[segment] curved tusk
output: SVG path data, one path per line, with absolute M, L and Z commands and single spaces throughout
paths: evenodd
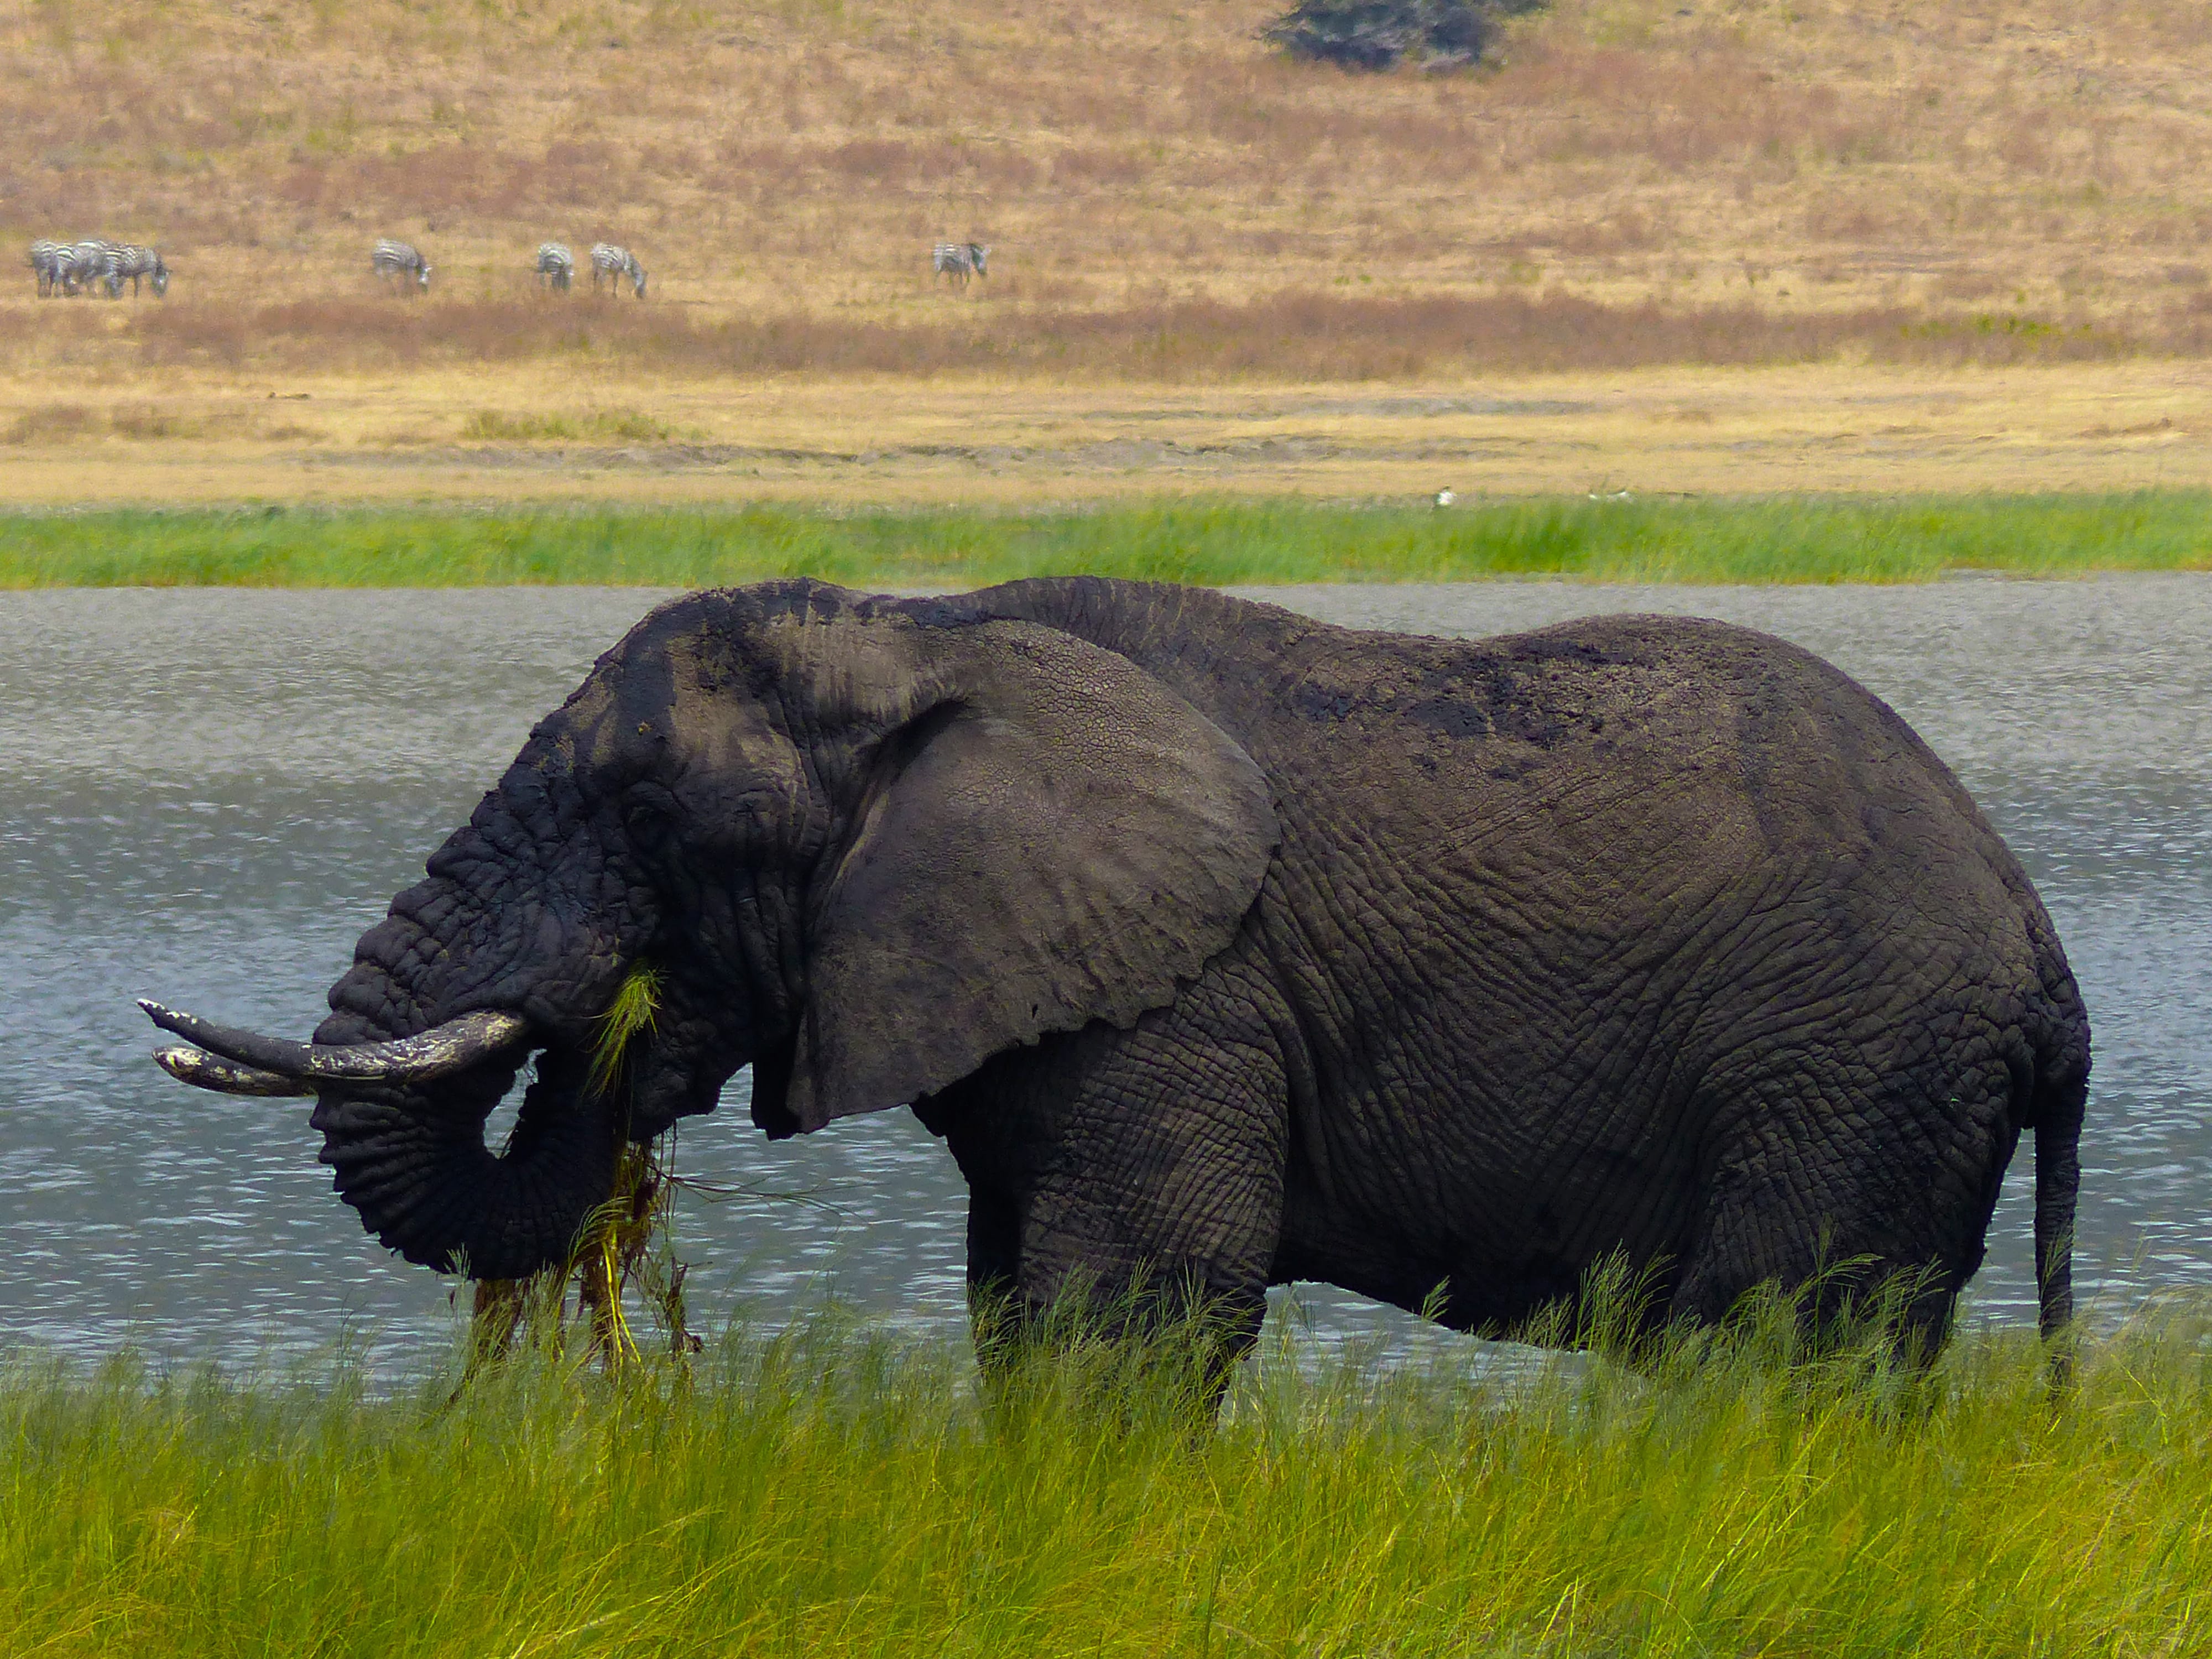
M 152 1055 L 157 1064 L 173 1077 L 194 1086 L 237 1096 L 274 1097 L 310 1096 L 315 1092 L 314 1085 L 271 1072 L 241 1066 L 213 1056 L 199 1049 L 182 1045 L 171 1045 L 156 1048 Z
M 137 1004 L 156 1024 L 218 1055 L 258 1071 L 295 1079 L 362 1082 L 425 1082 L 470 1068 L 515 1045 L 528 1035 L 529 1023 L 520 1015 L 488 1010 L 466 1014 L 424 1032 L 402 1038 L 344 1045 L 318 1045 L 277 1039 L 214 1024 L 143 998 Z

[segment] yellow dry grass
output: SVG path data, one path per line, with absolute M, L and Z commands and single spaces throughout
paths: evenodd
M 2156 362 L 1945 373 L 1827 367 L 1753 371 L 1697 368 L 1426 385 L 1168 386 L 781 379 L 759 383 L 572 374 L 542 363 L 379 376 L 191 378 L 62 406 L 75 423 L 54 434 L 50 388 L 0 384 L 0 438 L 30 427 L 30 439 L 0 445 L 0 500 L 26 505 L 240 501 L 812 501 L 832 502 L 1069 501 L 1181 493 L 1296 494 L 1341 498 L 1421 495 L 1447 485 L 1464 493 L 2070 490 L 2212 486 L 2212 384 L 2194 364 Z
M 1116 305 L 1164 289 L 1235 298 L 1281 285 L 1455 291 L 1539 283 L 1607 298 L 1827 306 L 1942 299 L 2101 315 L 2155 308 L 2204 289 L 2212 135 L 2212 10 L 2162 0 L 1567 0 L 1517 27 L 1493 74 L 1370 76 L 1283 62 L 1255 38 L 1273 0 L 789 0 L 759 5 L 629 0 L 270 0 L 249 9 L 196 0 L 135 9 L 16 0 L 0 10 L 0 94 L 12 140 L 0 162 L 0 231 L 155 238 L 176 255 L 182 293 L 270 296 L 368 288 L 368 242 L 381 231 L 419 239 L 450 291 L 495 296 L 523 290 L 538 240 L 615 238 L 638 246 L 667 303 L 896 315 L 961 304 L 928 280 L 927 243 L 970 234 L 998 248 L 993 276 L 968 302 Z
M 1280 60 L 1256 38 L 1275 1 L 801 0 L 744 5 L 655 0 L 288 0 L 120 9 L 8 0 L 0 8 L 0 242 L 100 234 L 159 243 L 178 273 L 170 300 L 39 301 L 23 270 L 0 297 L 0 500 L 1024 498 L 1218 489 L 1363 495 L 1423 490 L 2102 488 L 2205 482 L 2207 410 L 2186 360 L 2211 344 L 2212 9 L 2149 0 L 1566 0 L 1511 28 L 1502 67 L 1468 75 L 1364 76 Z M 529 260 L 543 238 L 628 242 L 653 273 L 645 304 L 537 295 Z M 416 240 L 438 266 L 428 304 L 375 292 L 366 255 L 383 233 Z M 929 277 L 928 244 L 969 235 L 994 246 L 991 277 L 957 295 Z M 1609 341 L 1592 345 L 1591 304 L 1612 307 Z M 1820 367 L 1696 368 L 1699 358 Z M 1449 307 L 1526 301 L 1511 317 Z

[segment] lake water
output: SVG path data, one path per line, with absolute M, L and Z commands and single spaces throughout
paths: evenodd
M 660 596 L 637 589 L 447 592 L 105 591 L 0 594 L 0 1345 L 27 1340 L 81 1356 L 131 1344 L 161 1356 L 274 1359 L 351 1340 L 391 1371 L 443 1352 L 455 1328 L 446 1283 L 385 1255 L 331 1193 L 303 1103 L 232 1101 L 174 1085 L 146 1059 L 155 1035 L 129 1000 L 147 994 L 244 1025 L 305 1035 L 355 941 L 599 653 Z M 1973 580 L 1899 589 L 1632 588 L 1537 583 L 1286 589 L 1255 595 L 1350 624 L 1474 636 L 1596 611 L 1656 610 L 1722 617 L 1784 635 L 1832 659 L 1892 702 L 1955 769 L 2031 871 L 2064 939 L 2096 1025 L 2096 1074 L 2085 1139 L 2079 1283 L 2113 1317 L 2161 1291 L 2212 1285 L 2212 578 L 2162 575 L 2060 584 Z M 948 1156 L 902 1111 L 771 1146 L 746 1121 L 740 1077 L 716 1115 L 684 1126 L 680 1170 L 740 1190 L 724 1202 L 684 1198 L 678 1223 L 699 1322 L 787 1310 L 829 1295 L 924 1328 L 958 1322 L 963 1190 Z M 1972 1318 L 2032 1320 L 2027 1147 L 2022 1146 L 1969 1305 Z M 1410 1320 L 1338 1293 L 1304 1289 L 1296 1304 L 1320 1335 L 1425 1343 Z

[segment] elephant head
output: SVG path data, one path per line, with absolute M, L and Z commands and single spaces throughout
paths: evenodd
M 1258 894 L 1278 833 L 1267 786 L 1247 753 L 1184 699 L 1122 657 L 1044 625 L 992 616 L 981 600 L 875 601 L 808 581 L 692 595 L 645 618 L 532 734 L 515 763 L 359 946 L 311 1046 L 252 1036 L 151 1008 L 157 1020 L 224 1058 L 172 1048 L 162 1063 L 185 1079 L 238 1092 L 309 1092 L 337 1188 L 381 1242 L 416 1262 L 487 1278 L 516 1278 L 564 1258 L 584 1218 L 607 1194 L 623 1139 L 647 1140 L 684 1115 L 711 1111 L 727 1078 L 754 1065 L 754 1120 L 774 1137 L 941 1091 L 1002 1050 L 1098 1019 L 1128 1025 L 1229 943 Z M 656 1013 L 617 1057 L 605 1055 L 610 1014 L 626 985 L 650 983 Z M 536 1071 L 505 1149 L 485 1146 L 483 1123 L 534 1053 Z

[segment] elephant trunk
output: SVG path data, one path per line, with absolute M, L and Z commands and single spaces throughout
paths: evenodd
M 388 915 L 361 937 L 352 966 L 330 991 L 330 1012 L 306 1043 L 263 1037 L 149 1004 L 149 1017 L 198 1049 L 163 1048 L 156 1060 L 184 1080 L 236 1094 L 315 1094 L 313 1118 L 337 1190 L 382 1243 L 416 1264 L 484 1279 L 519 1279 L 569 1260 L 584 1223 L 611 1194 L 619 1152 L 628 1133 L 628 1099 L 591 1077 L 591 1052 L 623 975 L 656 925 L 572 777 L 572 734 L 544 729 L 472 816 L 428 860 L 425 880 L 394 897 Z M 534 1050 L 537 1068 L 504 1148 L 487 1147 L 483 1127 Z
M 513 1066 L 484 1069 L 421 1087 L 322 1089 L 312 1121 L 325 1140 L 319 1158 L 334 1171 L 336 1188 L 384 1244 L 415 1263 L 480 1279 L 517 1279 L 568 1259 L 584 1221 L 610 1194 L 624 1127 L 605 1097 L 590 1086 L 585 1056 L 554 1048 L 544 1052 L 507 1146 L 496 1155 L 484 1144 L 483 1124 L 515 1076 Z
M 312 1124 L 324 1137 L 318 1159 L 333 1171 L 335 1188 L 383 1244 L 415 1263 L 481 1279 L 519 1279 L 568 1260 L 585 1220 L 611 1194 L 623 1127 L 615 1103 L 591 1084 L 587 1048 L 615 953 L 592 932 L 554 925 L 550 908 L 517 886 L 504 866 L 477 860 L 466 885 L 438 872 L 481 835 L 472 826 L 434 859 L 431 880 L 395 899 L 391 916 L 362 937 L 354 968 L 331 991 L 331 1013 L 315 1031 L 308 1054 L 331 1062 L 306 1068 L 318 1094 Z M 486 1146 L 484 1127 L 534 1049 L 536 1070 L 504 1147 Z M 296 1054 L 232 1052 L 248 1064 L 300 1063 Z

